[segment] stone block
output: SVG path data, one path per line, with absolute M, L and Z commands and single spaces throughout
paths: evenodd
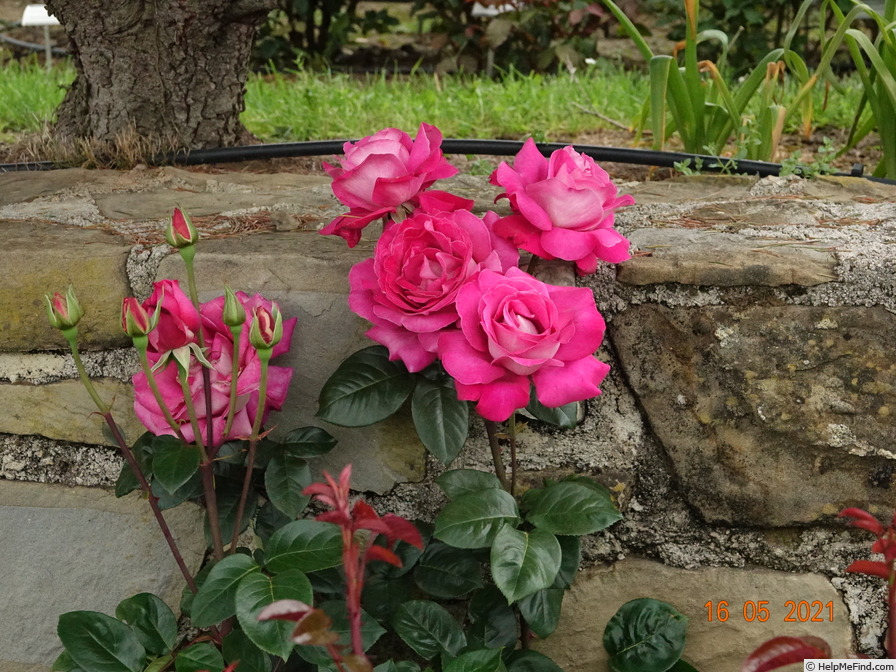
M 106 490 L 87 488 L 71 488 L 0 480 L 0 568 L 0 590 L 4 597 L 0 609 L 0 669 L 21 672 L 46 672 L 62 648 L 55 633 L 59 615 L 72 610 L 93 610 L 112 615 L 118 602 L 140 592 L 154 592 L 176 609 L 184 583 L 146 502 L 135 494 L 119 500 Z M 164 512 L 191 572 L 198 570 L 205 548 L 200 508 L 188 505 Z
M 756 568 L 746 569 L 711 567 L 694 570 L 677 569 L 644 559 L 630 558 L 607 569 L 594 568 L 581 572 L 564 599 L 561 619 L 557 631 L 545 640 L 537 642 L 534 648 L 550 656 L 566 672 L 609 672 L 608 656 L 602 645 L 604 628 L 622 604 L 640 597 L 649 597 L 669 603 L 689 619 L 686 646 L 682 657 L 697 669 L 715 672 L 738 672 L 744 659 L 764 641 L 780 635 L 811 635 L 828 640 L 835 657 L 846 657 L 852 647 L 852 634 L 847 608 L 829 581 L 821 575 L 788 573 Z M 794 623 L 784 621 L 792 611 L 787 601 L 822 604 L 820 622 L 801 621 L 807 610 L 793 610 Z M 721 623 L 715 615 L 709 620 L 706 602 L 714 602 L 714 608 L 722 599 L 728 602 L 728 619 Z M 749 602 L 768 601 L 769 618 L 764 622 L 749 619 L 753 613 Z M 826 606 L 830 601 L 834 620 L 828 620 L 829 612 Z
M 126 267 L 130 246 L 125 240 L 110 233 L 73 228 L 33 221 L 14 221 L 0 220 L 4 237 L 3 245 L 0 249 L 0 266 L 3 270 L 4 281 L 0 286 L 0 352 L 67 349 L 67 345 L 60 333 L 49 325 L 44 296 L 57 291 L 63 292 L 72 284 L 85 312 L 85 316 L 79 326 L 80 343 L 83 348 L 114 347 L 124 345 L 127 340 L 120 327 L 121 298 L 130 293 Z
M 6 409 L 0 415 L 0 433 L 26 435 L 37 435 L 59 440 L 92 444 L 111 445 L 111 440 L 104 435 L 104 421 L 80 380 L 65 380 L 42 385 L 0 383 L 0 408 Z M 101 398 L 112 406 L 114 417 L 131 443 L 145 431 L 133 412 L 133 389 L 130 384 L 111 379 L 95 379 L 94 383 Z
M 811 286 L 836 280 L 836 260 L 832 250 L 823 246 L 802 241 L 770 240 L 716 231 L 702 231 L 686 229 L 639 229 L 628 234 L 634 248 L 649 255 L 633 257 L 618 267 L 617 278 L 620 282 L 631 285 L 674 283 L 723 287 L 738 286 L 769 286 L 794 285 Z
M 276 426 L 275 437 L 297 427 L 315 425 L 323 427 L 339 440 L 339 446 L 318 465 L 337 473 L 346 462 L 353 462 L 353 488 L 383 493 L 398 482 L 420 480 L 425 472 L 424 450 L 408 418 L 398 417 L 369 428 L 347 429 L 327 424 L 314 418 L 321 386 L 344 359 L 354 352 L 373 343 L 364 337 L 368 324 L 350 311 L 347 304 L 349 269 L 371 253 L 371 243 L 362 241 L 354 250 L 348 249 L 342 240 L 307 232 L 264 234 L 237 239 L 213 240 L 201 243 L 195 262 L 201 301 L 209 300 L 221 294 L 225 283 L 233 289 L 259 293 L 278 303 L 285 317 L 298 317 L 292 351 L 272 364 L 293 367 L 294 373 L 286 406 L 267 425 Z M 157 278 L 173 278 L 185 281 L 182 262 L 175 254 L 162 261 Z
M 896 369 L 892 357 L 892 335 L 896 329 L 896 316 L 882 308 L 779 306 L 678 308 L 646 304 L 629 308 L 615 318 L 609 331 L 628 379 L 645 410 L 650 424 L 671 459 L 682 493 L 707 521 L 772 526 L 821 521 L 848 506 L 870 507 L 888 518 L 896 502 L 893 480 L 896 466 L 892 440 L 896 433 Z

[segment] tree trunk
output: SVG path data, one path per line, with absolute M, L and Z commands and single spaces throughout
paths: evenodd
M 63 142 L 83 138 L 116 144 L 134 136 L 159 141 L 172 148 L 202 148 L 237 145 L 251 137 L 238 119 L 244 107 L 244 96 L 250 50 L 258 24 L 275 4 L 275 0 L 46 0 L 47 10 L 59 19 L 68 35 L 77 75 L 58 110 L 54 136 Z

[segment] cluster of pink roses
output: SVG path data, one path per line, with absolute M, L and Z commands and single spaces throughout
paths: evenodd
M 257 294 L 251 297 L 242 292 L 234 294 L 246 315 L 239 341 L 238 357 L 234 358 L 234 337 L 224 318 L 225 300 L 223 296 L 201 304 L 198 311 L 191 300 L 181 289 L 177 281 L 164 280 L 155 283 L 152 295 L 141 305 L 125 305 L 123 320 L 152 315 L 157 324 L 148 333 L 147 357 L 153 368 L 164 358 L 181 353 L 188 355 L 188 388 L 203 442 L 207 439 L 209 422 L 212 429 L 212 445 L 219 446 L 227 440 L 250 437 L 259 399 L 261 365 L 257 351 L 250 342 L 249 331 L 253 322 L 263 322 L 276 308 L 272 302 Z M 195 439 L 177 365 L 172 361 L 161 366 L 153 375 L 163 401 L 187 443 Z M 134 375 L 136 416 L 155 435 L 175 435 L 151 389 L 145 372 Z M 270 410 L 279 410 L 285 400 L 292 373 L 292 368 L 269 366 L 262 422 Z M 283 320 L 283 337 L 271 350 L 272 357 L 289 350 L 296 319 Z M 200 332 L 205 346 L 204 353 L 209 372 L 211 416 L 207 411 L 204 366 L 190 351 L 200 345 Z M 225 436 L 225 427 L 230 406 L 232 376 L 237 376 L 235 411 L 230 429 Z
M 543 158 L 533 141 L 527 141 L 511 166 L 504 163 L 491 175 L 491 183 L 504 188 L 513 214 L 502 218 L 490 211 L 480 218 L 471 212 L 473 203 L 443 192 L 425 191 L 437 179 L 457 173 L 443 157 L 439 130 L 423 123 L 415 139 L 396 129 L 385 129 L 355 144 L 347 143 L 341 168 L 327 165 L 336 197 L 351 210 L 328 225 L 321 233 L 340 235 L 353 247 L 367 224 L 382 218 L 385 226 L 372 258 L 355 265 L 350 274 L 350 309 L 374 324 L 366 335 L 388 348 L 391 360 L 401 360 L 410 371 L 420 371 L 438 358 L 455 381 L 459 399 L 476 401 L 479 414 L 492 421 L 504 421 L 517 409 L 527 406 L 532 385 L 540 403 L 551 408 L 596 396 L 609 367 L 594 357 L 606 328 L 589 289 L 546 285 L 520 270 L 518 247 L 544 258 L 574 261 L 580 273 L 594 272 L 598 260 L 618 262 L 628 258 L 628 241 L 613 228 L 615 208 L 633 203 L 631 196 L 619 196 L 608 175 L 591 159 L 567 147 Z

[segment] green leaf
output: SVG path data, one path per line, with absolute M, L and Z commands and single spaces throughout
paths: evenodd
M 265 486 L 268 498 L 282 512 L 293 518 L 299 516 L 310 501 L 310 497 L 304 496 L 302 492 L 304 488 L 311 484 L 312 479 L 310 470 L 305 460 L 284 451 L 277 454 L 272 458 L 265 472 Z
M 159 436 L 153 443 L 154 454 L 153 459 L 153 471 L 154 477 L 167 492 L 175 492 L 189 481 L 198 472 L 200 461 L 199 449 L 195 446 L 186 445 L 174 437 L 168 436 Z
M 272 672 L 272 663 L 270 657 L 256 646 L 242 630 L 234 629 L 223 639 L 222 652 L 227 665 L 239 660 L 237 672 Z
M 330 452 L 337 445 L 337 439 L 321 428 L 309 426 L 295 429 L 287 433 L 282 443 L 282 447 L 292 456 L 303 458 L 312 458 L 321 456 Z
M 581 560 L 581 540 L 579 536 L 566 535 L 558 537 L 561 548 L 562 556 L 560 569 L 552 587 L 565 589 L 571 586 L 576 576 Z
M 171 664 L 174 660 L 174 654 L 168 654 L 163 656 L 156 658 L 149 663 L 143 671 L 144 672 L 164 672 L 167 670 L 171 669 Z
M 412 418 L 418 435 L 426 448 L 445 465 L 450 465 L 462 449 L 467 437 L 469 428 L 469 404 L 458 399 L 453 379 L 446 375 L 436 382 L 424 376 L 418 376 L 412 399 Z
M 476 493 L 488 489 L 494 489 L 499 490 L 503 489 L 501 483 L 495 475 L 484 471 L 469 469 L 457 469 L 444 472 L 434 480 L 450 499 L 455 499 L 465 494 Z
M 267 568 L 274 573 L 295 569 L 305 572 L 315 571 L 339 565 L 342 560 L 342 544 L 341 531 L 338 526 L 328 523 L 305 519 L 292 522 L 277 531 L 269 540 L 265 550 L 266 557 L 265 562 Z
M 506 672 L 506 668 L 501 656 L 501 649 L 481 649 L 462 653 L 444 667 L 444 672 Z
M 196 627 L 207 627 L 218 624 L 236 613 L 235 597 L 238 585 L 244 577 L 258 570 L 258 566 L 251 557 L 241 554 L 234 554 L 223 559 L 213 566 L 193 600 L 191 611 L 191 620 Z
M 534 502 L 526 518 L 528 522 L 545 531 L 560 535 L 585 535 L 604 529 L 620 519 L 621 515 L 614 505 L 606 488 L 593 483 L 589 486 L 580 482 L 564 481 L 546 487 Z
M 57 633 L 63 645 L 76 665 L 90 672 L 138 672 L 142 669 L 147 654 L 133 630 L 123 623 L 105 614 L 91 611 L 74 611 L 60 615 L 57 629 Z
M 152 468 L 151 447 L 152 441 L 156 436 L 146 431 L 133 445 L 131 450 L 138 465 L 146 478 L 151 480 L 152 474 Z M 120 498 L 141 487 L 139 481 L 126 461 L 122 466 L 115 485 L 115 496 Z
M 216 671 L 224 668 L 224 660 L 220 652 L 210 643 L 204 642 L 193 645 L 179 653 L 175 660 L 175 672 L 203 672 Z
M 115 612 L 116 618 L 130 625 L 135 632 L 139 641 L 148 653 L 155 655 L 170 653 L 173 649 L 177 639 L 177 620 L 170 608 L 158 597 L 149 593 L 140 593 L 119 603 Z
M 466 629 L 469 646 L 475 644 L 490 648 L 507 648 L 512 649 L 517 640 L 517 616 L 498 590 L 492 585 L 475 593 L 469 603 L 468 610 L 469 624 Z
M 578 403 L 574 402 L 558 407 L 547 407 L 540 403 L 537 398 L 534 386 L 533 386 L 530 393 L 530 400 L 525 410 L 540 421 L 566 429 L 574 429 L 577 423 L 578 413 Z
M 299 570 L 284 571 L 271 578 L 257 569 L 241 579 L 236 592 L 236 613 L 238 622 L 246 635 L 259 649 L 278 656 L 284 659 L 288 658 L 294 646 L 290 636 L 295 626 L 294 622 L 278 620 L 259 621 L 258 616 L 264 607 L 278 600 L 291 599 L 310 604 L 314 595 L 308 578 Z
M 412 661 L 402 660 L 397 662 L 392 659 L 373 668 L 375 672 L 420 672 L 420 665 Z
M 285 514 L 274 506 L 270 501 L 266 501 L 259 509 L 254 522 L 254 531 L 263 545 L 267 545 L 271 536 L 277 531 L 294 520 L 294 518 Z
M 361 427 L 381 421 L 397 411 L 412 392 L 416 380 L 401 363 L 388 361 L 388 349 L 382 346 L 373 346 L 357 352 L 344 361 L 326 382 L 320 394 L 318 417 L 334 424 L 350 427 Z
M 362 604 L 365 610 L 380 622 L 386 622 L 390 620 L 393 614 L 400 605 L 412 598 L 413 584 L 408 576 L 403 576 L 396 578 L 387 578 L 380 576 L 372 575 L 365 581 L 362 596 Z
M 508 672 L 563 672 L 561 668 L 548 657 L 544 654 L 531 650 L 518 650 L 511 653 L 505 661 Z
M 407 602 L 398 609 L 392 620 L 392 626 L 402 640 L 424 659 L 431 660 L 443 652 L 455 657 L 466 645 L 466 639 L 460 626 L 446 609 L 435 602 L 415 600 Z
M 481 565 L 470 550 L 456 548 L 440 542 L 433 542 L 425 550 L 413 572 L 414 580 L 421 589 L 434 597 L 442 599 L 452 599 L 461 597 L 482 586 Z
M 74 661 L 71 656 L 67 651 L 64 650 L 56 659 L 51 666 L 51 672 L 84 672 Z
M 561 588 L 546 588 L 524 598 L 518 604 L 521 614 L 535 634 L 541 638 L 546 638 L 555 631 L 560 618 L 562 602 L 565 590 Z
M 349 648 L 351 644 L 351 636 L 345 602 L 341 600 L 333 600 L 322 603 L 319 607 L 332 619 L 331 631 L 339 635 L 339 644 Z M 361 631 L 362 647 L 365 652 L 386 632 L 368 613 L 361 610 Z M 319 665 L 324 665 L 332 661 L 325 648 L 314 646 L 297 646 L 296 651 L 299 656 L 309 662 Z
M 448 503 L 442 510 L 435 521 L 434 536 L 448 544 L 460 548 L 481 548 L 490 546 L 498 532 L 504 524 L 517 525 L 520 521 L 516 502 L 512 496 L 503 490 L 488 489 L 482 491 L 465 494 Z
M 610 657 L 610 667 L 615 672 L 664 672 L 674 665 L 684 649 L 688 619 L 669 604 L 650 598 L 640 598 L 624 604 L 610 620 L 604 631 L 603 644 Z
M 198 472 L 186 483 L 174 492 L 168 492 L 156 478 L 151 482 L 151 489 L 153 493 L 158 499 L 158 504 L 161 510 L 165 510 L 173 508 L 179 505 L 185 501 L 200 494 L 202 490 L 201 481 Z
M 491 547 L 491 571 L 496 585 L 511 604 L 525 597 L 550 586 L 554 582 L 560 567 L 562 551 L 556 537 L 551 533 L 538 529 L 528 532 L 517 530 L 513 525 L 504 525 L 495 537 Z
M 696 668 L 682 659 L 680 659 L 670 668 L 669 668 L 668 672 L 699 672 Z

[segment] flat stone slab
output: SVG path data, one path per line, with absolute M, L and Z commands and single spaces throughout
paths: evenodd
M 176 609 L 184 583 L 146 502 L 134 495 L 118 500 L 109 492 L 94 488 L 75 488 L 0 480 L 0 568 L 0 591 L 4 597 L 0 606 L 0 669 L 27 672 L 46 672 L 62 648 L 56 635 L 57 620 L 61 613 L 77 610 L 93 610 L 112 615 L 118 602 L 140 592 L 154 592 Z M 194 571 L 199 567 L 205 548 L 199 507 L 182 506 L 164 513 L 189 567 Z
M 629 558 L 606 569 L 595 568 L 580 572 L 564 600 L 561 618 L 557 631 L 545 640 L 535 642 L 535 648 L 550 656 L 566 672 L 591 672 L 609 669 L 608 656 L 602 645 L 603 632 L 610 619 L 622 605 L 637 596 L 652 598 L 669 603 L 688 618 L 687 643 L 682 657 L 699 670 L 718 672 L 737 672 L 746 657 L 764 641 L 780 635 L 821 637 L 829 642 L 836 657 L 846 657 L 852 646 L 852 635 L 848 612 L 838 593 L 825 577 L 815 574 L 794 574 L 770 570 L 717 567 L 694 570 L 677 569 L 644 559 Z M 830 612 L 824 607 L 822 622 L 800 622 L 794 611 L 795 622 L 784 621 L 791 611 L 787 601 L 832 604 L 833 620 L 827 620 Z M 765 622 L 745 618 L 745 604 L 766 601 L 769 617 Z M 722 600 L 728 601 L 728 621 L 720 622 L 715 613 L 710 621 L 705 603 L 712 602 L 716 605 Z M 752 613 L 747 605 L 747 618 Z
M 896 453 L 891 442 L 896 433 L 896 369 L 892 362 L 892 339 L 896 329 L 896 316 L 883 308 L 779 306 L 669 308 L 646 304 L 625 309 L 611 324 L 612 339 L 633 390 L 642 403 L 652 427 L 672 461 L 686 499 L 709 521 L 750 525 L 785 525 L 822 520 L 849 506 L 871 507 L 889 515 L 896 503 Z
M 628 285 L 643 285 L 667 283 L 715 286 L 771 286 L 794 285 L 811 286 L 836 280 L 836 260 L 833 250 L 822 245 L 804 241 L 765 240 L 739 234 L 685 229 L 638 229 L 629 234 L 635 256 L 619 265 L 616 279 Z

